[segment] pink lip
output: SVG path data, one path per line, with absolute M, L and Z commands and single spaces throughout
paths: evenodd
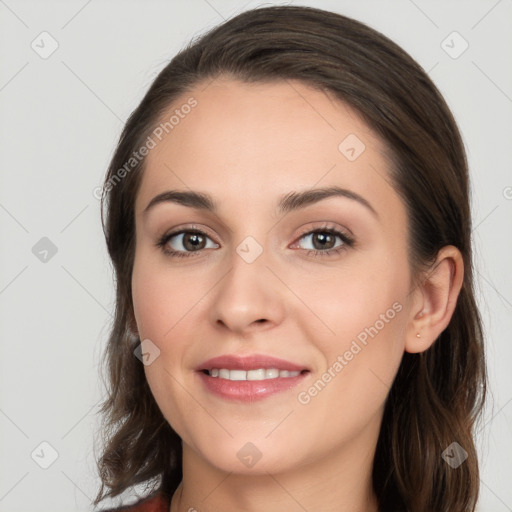
M 205 370 L 210 370 L 214 368 L 220 369 L 249 370 L 262 369 L 260 368 L 269 369 L 275 368 L 280 370 L 297 371 L 307 370 L 308 368 L 290 362 L 285 360 L 266 355 L 256 354 L 248 356 L 225 355 L 210 359 L 202 363 L 196 368 L 198 371 Z
M 260 355 L 242 356 L 226 355 L 207 360 L 197 367 L 197 373 L 203 384 L 208 391 L 226 400 L 248 403 L 264 399 L 275 394 L 292 389 L 302 381 L 310 371 L 306 368 L 282 359 L 275 358 L 271 356 Z M 293 377 L 281 377 L 256 381 L 233 381 L 217 377 L 212 377 L 203 371 L 214 369 L 212 368 L 223 369 L 253 370 L 262 368 L 267 369 L 275 368 L 280 370 L 301 371 L 300 375 Z

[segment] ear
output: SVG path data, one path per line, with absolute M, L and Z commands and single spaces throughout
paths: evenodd
M 434 263 L 427 272 L 424 279 L 415 292 L 415 298 L 411 312 L 411 318 L 408 325 L 405 344 L 405 351 L 411 353 L 418 353 L 427 350 L 436 340 L 447 327 L 452 317 L 463 282 L 464 272 L 464 265 L 462 256 L 459 250 L 453 246 L 445 246 L 440 250 Z

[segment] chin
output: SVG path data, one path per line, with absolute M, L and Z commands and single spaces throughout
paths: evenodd
M 207 446 L 196 446 L 196 456 L 205 460 L 212 466 L 223 472 L 244 475 L 261 475 L 274 474 L 286 471 L 300 464 L 300 460 L 295 460 L 299 451 L 282 443 L 276 443 L 268 439 L 257 439 L 250 441 L 250 436 L 238 436 L 220 441 L 214 443 L 206 442 Z M 295 454 L 292 461 L 290 454 Z

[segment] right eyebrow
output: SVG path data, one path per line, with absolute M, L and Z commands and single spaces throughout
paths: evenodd
M 145 214 L 152 208 L 158 204 L 168 202 L 176 203 L 185 206 L 197 209 L 200 209 L 215 212 L 217 208 L 216 204 L 212 198 L 208 195 L 203 193 L 191 191 L 183 191 L 169 190 L 155 196 L 146 207 L 143 212 Z

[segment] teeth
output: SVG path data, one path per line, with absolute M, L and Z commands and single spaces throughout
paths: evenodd
M 264 369 L 256 369 L 258 370 L 253 370 L 247 371 L 247 380 L 264 380 L 266 377 L 266 370 Z
M 271 379 L 273 379 L 279 377 L 279 370 L 275 369 L 270 369 L 266 370 L 266 378 Z
M 244 380 L 254 381 L 270 379 L 292 377 L 298 376 L 301 372 L 297 371 L 293 371 L 274 369 L 259 369 L 246 371 L 242 370 L 212 369 L 209 373 L 210 376 L 234 381 L 246 381 Z
M 241 381 L 242 380 L 247 380 L 247 372 L 242 370 L 230 370 L 229 373 L 229 380 Z

